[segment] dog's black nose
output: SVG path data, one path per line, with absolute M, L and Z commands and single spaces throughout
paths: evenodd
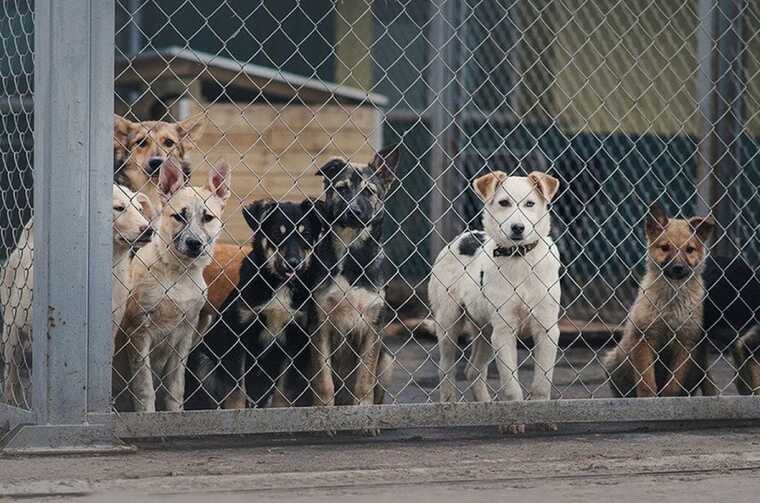
M 141 227 L 141 232 L 139 237 L 139 241 L 150 241 L 154 232 L 152 227 L 148 226 Z
M 147 172 L 149 176 L 153 176 L 157 175 L 160 168 L 163 163 L 164 159 L 163 157 L 151 157 L 148 162 L 148 168 Z
M 521 224 L 512 224 L 511 227 L 511 231 L 513 235 L 518 236 L 522 235 L 524 231 L 525 227 L 525 225 Z
M 186 245 L 191 255 L 199 255 L 202 249 L 202 244 L 200 240 L 194 239 L 189 239 L 186 241 Z
M 670 267 L 670 274 L 671 276 L 676 278 L 680 278 L 686 275 L 687 271 L 686 267 L 684 265 L 680 264 L 675 264 Z

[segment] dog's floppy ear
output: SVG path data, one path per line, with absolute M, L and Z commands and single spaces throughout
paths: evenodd
M 176 123 L 177 132 L 181 142 L 186 150 L 190 150 L 197 142 L 205 130 L 206 122 L 205 116 L 202 112 Z
M 395 173 L 399 163 L 401 150 L 401 144 L 399 143 L 385 147 L 376 153 L 376 154 L 369 164 L 372 169 L 383 181 L 386 186 L 390 186 L 395 179 Z
M 114 113 L 114 148 L 126 148 L 128 144 L 130 135 L 135 124 L 132 122 Z
M 230 190 L 231 178 L 231 170 L 228 164 L 223 160 L 219 160 L 215 166 L 210 170 L 207 185 L 207 189 L 225 202 L 230 197 L 231 189 Z
M 333 158 L 317 170 L 316 175 L 324 178 L 325 185 L 329 184 L 333 180 L 343 171 L 347 164 L 345 160 L 341 158 Z
M 666 211 L 658 202 L 654 202 L 650 206 L 648 214 L 646 218 L 645 229 L 647 237 L 650 241 L 656 240 L 664 231 L 668 224 L 668 217 Z
M 140 205 L 143 214 L 147 220 L 152 221 L 156 216 L 156 211 L 153 205 L 148 196 L 143 193 L 138 192 L 134 195 L 136 202 Z
M 326 211 L 324 202 L 322 200 L 307 198 L 301 202 L 300 206 L 308 218 L 314 218 L 319 224 L 319 228 L 323 229 L 327 226 Z
M 501 171 L 494 171 L 473 180 L 473 189 L 479 194 L 482 200 L 486 202 L 490 200 L 499 184 L 509 176 Z
M 249 227 L 255 232 L 259 230 L 263 222 L 272 212 L 276 208 L 276 204 L 272 199 L 257 200 L 244 208 L 243 213 L 244 218 Z
M 710 217 L 694 217 L 687 220 L 701 242 L 705 244 L 709 241 L 713 234 L 715 226 L 715 221 Z
M 167 200 L 183 186 L 184 182 L 184 176 L 181 168 L 178 162 L 172 158 L 168 158 L 161 164 L 158 183 L 158 189 L 163 198 Z
M 559 180 L 543 172 L 537 171 L 533 171 L 528 175 L 528 179 L 535 185 L 538 191 L 544 198 L 547 202 L 551 202 L 553 198 L 556 194 L 559 188 Z

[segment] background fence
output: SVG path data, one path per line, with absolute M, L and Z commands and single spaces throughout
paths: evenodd
M 470 188 L 471 179 L 492 169 L 519 170 L 519 161 L 548 170 L 562 181 L 553 209 L 553 232 L 563 258 L 562 328 L 577 351 L 561 351 L 555 397 L 588 398 L 608 395 L 597 357 L 631 304 L 644 266 L 643 217 L 650 202 L 660 200 L 673 215 L 713 214 L 720 226 L 713 250 L 757 262 L 759 253 L 760 171 L 757 165 L 760 101 L 760 4 L 739 0 L 628 1 L 538 0 L 278 1 L 115 0 L 113 13 L 115 44 L 113 84 L 115 113 L 134 120 L 182 120 L 202 111 L 207 125 L 186 156 L 200 185 L 214 162 L 223 157 L 233 169 L 233 194 L 224 215 L 223 242 L 245 245 L 251 235 L 240 214 L 243 204 L 264 197 L 290 201 L 323 194 L 315 169 L 334 155 L 365 161 L 381 146 L 401 142 L 404 147 L 397 185 L 386 202 L 384 249 L 388 257 L 388 300 L 397 321 L 427 317 L 426 286 L 432 261 L 444 243 L 466 228 L 479 228 L 480 203 Z M 32 213 L 33 81 L 39 83 L 40 60 L 32 64 L 35 18 L 33 2 L 4 0 L 0 5 L 0 149 L 0 229 L 2 261 L 18 246 L 21 229 Z M 435 399 L 437 380 L 434 342 L 404 332 L 387 343 L 399 366 L 390 394 L 391 402 L 427 402 Z M 29 306 L 17 305 L 4 313 L 4 342 L 12 319 Z M 92 59 L 91 78 L 112 73 Z M 27 273 L 14 268 L 13 278 Z

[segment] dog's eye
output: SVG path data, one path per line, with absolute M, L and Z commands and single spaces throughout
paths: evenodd
M 670 252 L 671 248 L 669 244 L 664 244 L 660 246 L 660 248 L 661 250 L 666 253 Z
M 125 206 L 121 205 L 117 206 L 115 206 L 114 205 L 113 210 L 117 212 L 122 212 L 126 210 Z
M 208 213 L 204 213 L 202 219 L 203 223 L 208 223 L 212 221 L 216 218 L 215 216 Z
M 148 138 L 147 137 L 143 137 L 137 141 L 137 145 L 139 148 L 143 148 L 147 146 L 148 142 Z
M 508 200 L 500 200 L 498 204 L 502 207 L 509 207 L 511 206 L 511 202 Z
M 687 255 L 688 254 L 694 253 L 696 250 L 696 248 L 692 246 L 687 246 L 685 251 L 686 251 Z
M 165 147 L 170 148 L 172 148 L 175 144 L 175 143 L 172 139 L 166 138 L 163 143 Z
M 180 213 L 175 213 L 170 216 L 174 219 L 174 220 L 181 223 L 185 223 L 185 219 L 183 215 Z
M 535 206 L 535 202 L 533 201 L 528 201 L 525 203 L 525 207 L 530 208 L 534 207 Z

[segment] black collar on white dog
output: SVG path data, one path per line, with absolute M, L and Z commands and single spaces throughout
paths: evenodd
M 515 245 L 508 247 L 498 247 L 494 249 L 493 254 L 493 258 L 502 257 L 523 257 L 537 246 L 537 242 L 525 245 Z

